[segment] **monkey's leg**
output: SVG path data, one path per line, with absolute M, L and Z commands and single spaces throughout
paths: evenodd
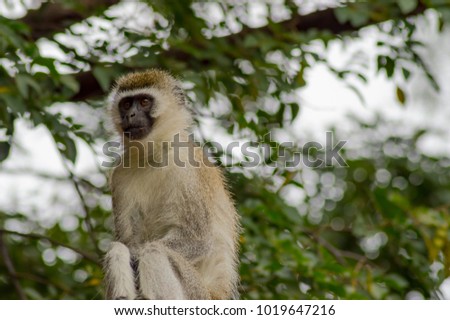
M 210 299 L 209 294 L 202 282 L 196 270 L 191 266 L 189 262 L 176 252 L 158 242 L 152 242 L 144 245 L 139 252 L 138 263 L 139 283 L 142 296 L 146 299 Z
M 135 299 L 136 297 L 135 281 L 134 272 L 131 265 L 131 257 L 129 249 L 123 244 L 119 242 L 112 242 L 108 251 L 105 257 L 104 266 L 105 272 L 106 294 L 107 299 Z

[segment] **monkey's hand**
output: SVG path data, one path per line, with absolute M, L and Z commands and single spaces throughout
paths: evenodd
M 129 249 L 122 242 L 112 242 L 104 260 L 104 266 L 106 289 L 106 299 L 135 299 L 137 295 L 135 284 L 135 278 L 133 269 L 131 263 L 132 261 Z

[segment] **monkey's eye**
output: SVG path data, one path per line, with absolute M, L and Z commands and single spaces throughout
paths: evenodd
M 131 105 L 131 102 L 127 101 L 122 104 L 124 105 L 122 105 L 125 110 L 126 110 L 130 109 Z
M 142 107 L 146 107 L 150 106 L 150 99 L 146 98 L 142 98 L 140 101 L 140 103 Z

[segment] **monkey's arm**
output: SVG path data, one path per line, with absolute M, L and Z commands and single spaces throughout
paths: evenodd
M 137 274 L 140 292 L 141 296 L 146 299 L 210 299 L 210 294 L 197 271 L 191 262 L 186 259 L 182 254 L 170 248 L 161 241 L 155 241 L 143 244 L 137 252 L 138 260 Z
M 121 204 L 117 195 L 113 188 L 112 193 L 113 213 L 115 236 L 116 241 L 112 242 L 104 258 L 103 265 L 105 275 L 106 295 L 106 299 L 134 299 L 138 296 L 135 283 L 135 276 L 132 263 L 135 259 L 130 251 L 130 244 L 133 238 L 131 222 L 129 212 Z
M 115 240 L 123 243 L 129 246 L 132 245 L 133 239 L 134 238 L 132 225 L 132 221 L 133 207 L 124 205 L 127 203 L 122 198 L 115 188 L 112 188 L 112 209 L 114 225 L 114 236 Z
M 211 249 L 211 242 L 209 241 L 209 237 L 205 234 L 200 235 L 194 234 L 189 230 L 185 228 L 180 228 L 176 227 L 169 231 L 159 242 L 173 251 L 177 252 L 187 260 L 193 263 L 207 255 Z

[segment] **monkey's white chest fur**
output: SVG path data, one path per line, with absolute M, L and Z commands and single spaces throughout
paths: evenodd
M 170 230 L 179 226 L 180 221 L 179 219 L 180 215 L 189 214 L 186 211 L 187 207 L 182 205 L 193 190 L 182 181 L 191 181 L 181 176 L 188 173 L 173 167 L 166 167 L 164 168 L 121 169 L 127 173 L 128 178 L 126 182 L 122 182 L 120 192 L 117 193 L 117 198 L 118 205 L 122 207 L 124 213 L 122 219 L 127 219 L 131 230 L 123 230 L 124 234 L 120 235 L 130 246 L 134 246 L 144 242 L 157 240 L 163 238 Z M 130 241 L 126 241 L 129 235 L 133 239 Z

